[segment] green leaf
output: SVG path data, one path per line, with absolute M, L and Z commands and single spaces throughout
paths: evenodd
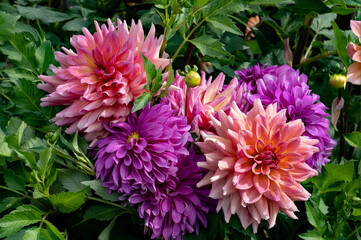
M 61 212 L 64 213 L 68 213 L 72 212 L 76 210 L 83 204 L 84 204 L 86 196 L 86 192 L 90 189 L 87 187 L 82 190 L 83 191 L 75 192 L 62 192 L 58 194 L 51 195 L 49 198 L 51 204 Z
M 156 74 L 156 75 L 153 82 L 151 89 L 151 93 L 153 94 L 157 93 L 162 86 L 163 84 L 162 68 L 161 66 L 157 69 Z
M 156 71 L 155 65 L 146 57 L 141 53 L 142 59 L 143 59 L 144 69 L 146 73 L 147 84 L 145 88 L 149 90 L 151 89 L 151 87 L 153 80 L 156 75 L 157 72 Z
M 86 175 L 74 170 L 68 169 L 59 169 L 58 176 L 58 178 L 65 189 L 66 189 L 70 192 L 75 192 L 84 189 L 84 185 L 82 183 L 83 181 L 87 181 L 90 180 L 89 176 Z
M 1 219 L 0 220 L 0 226 L 1 230 L 0 234 L 0 238 L 9 236 L 15 233 L 24 227 L 38 222 L 42 219 L 40 212 L 42 212 L 35 207 L 30 205 L 25 205 L 19 207 L 15 210 L 6 215 Z
M 115 206 L 102 204 L 104 205 L 95 205 L 90 207 L 86 212 L 83 217 L 85 219 L 96 219 L 102 221 L 108 221 L 113 218 L 117 215 L 124 211 L 123 210 Z
M 40 75 L 41 74 L 47 70 L 50 64 L 54 62 L 55 58 L 54 57 L 54 50 L 52 46 L 51 45 L 50 41 L 45 41 L 36 49 L 35 54 L 36 59 L 39 70 Z
M 354 167 L 354 166 L 353 162 L 347 162 L 347 163 L 343 165 L 331 164 L 326 164 L 322 169 L 322 171 L 320 175 L 313 178 L 312 179 L 312 180 L 320 191 L 323 193 L 335 191 L 341 191 L 341 190 L 345 184 L 345 182 L 351 182 L 353 177 Z
M 330 9 L 320 0 L 294 0 L 295 2 L 295 8 L 301 10 L 299 12 L 300 14 L 302 10 L 305 14 L 306 13 L 312 12 L 323 13 L 330 12 Z
M 152 97 L 152 94 L 149 92 L 145 92 L 139 97 L 138 97 L 134 103 L 133 107 L 131 112 L 133 113 L 139 110 L 144 108 L 150 101 Z
M 222 56 L 222 57 L 227 56 L 229 56 L 229 53 L 225 50 L 223 46 L 218 39 L 215 39 L 210 36 L 206 35 L 204 35 L 189 41 L 198 48 L 203 55 L 207 55 L 211 57 L 217 57 L 215 58 Z
M 12 189 L 17 190 L 24 192 L 26 191 L 26 180 L 21 174 L 17 174 L 11 169 L 3 169 L 5 182 L 8 187 Z
M 235 24 L 228 16 L 220 15 L 214 15 L 207 19 L 207 22 L 211 24 L 216 28 L 238 35 L 243 35 L 243 33 L 237 28 Z
M 98 237 L 99 240 L 109 240 L 110 233 L 114 226 L 117 219 L 120 215 L 120 214 L 114 218 L 113 219 L 110 223 L 101 233 Z
M 333 28 L 336 42 L 336 46 L 338 54 L 346 68 L 348 68 L 349 64 L 349 57 L 346 48 L 348 44 L 347 38 L 346 37 L 343 32 L 343 30 L 342 32 L 334 21 L 331 22 Z
M 353 147 L 356 147 L 361 149 L 361 132 L 358 132 L 356 131 L 351 133 L 345 134 L 343 134 L 344 137 L 348 144 Z
M 25 24 L 22 22 L 17 22 L 15 26 L 14 32 L 17 33 L 22 33 L 28 37 L 34 42 L 38 42 L 40 36 L 36 29 L 29 25 Z
M 4 134 L 0 134 L 0 157 L 10 157 L 14 154 L 13 153 L 12 149 L 10 149 L 8 144 L 5 140 L 5 136 L 6 137 Z
M 10 208 L 11 208 L 18 203 L 18 202 L 23 200 L 25 198 L 21 197 L 9 197 L 2 199 L 2 201 L 0 203 L 0 213 Z
M 16 33 L 17 34 L 13 34 L 9 40 L 9 41 L 16 50 L 22 55 L 22 59 L 25 60 L 18 66 L 20 67 L 27 70 L 32 71 L 35 75 L 39 75 L 39 73 L 37 69 L 36 69 L 35 50 L 34 43 L 25 38 L 22 34 Z
M 15 26 L 16 23 L 20 16 L 16 16 L 8 14 L 5 12 L 0 12 L 0 44 L 2 44 L 7 40 L 9 39 L 11 33 L 13 33 Z
M 119 198 L 118 194 L 114 192 L 110 194 L 107 191 L 105 187 L 104 187 L 99 179 L 96 180 L 86 181 L 84 181 L 81 183 L 87 186 L 88 186 L 95 191 L 95 194 L 101 197 L 106 200 L 112 201 L 116 201 L 120 200 L 117 198 Z
M 319 232 L 315 231 L 310 231 L 306 233 L 304 233 L 299 235 L 300 238 L 307 240 L 323 240 L 324 238 L 323 239 Z
M 15 148 L 19 149 L 22 144 L 27 140 L 35 136 L 35 131 L 24 122 L 17 118 L 12 117 L 9 121 L 6 130 L 6 134 L 8 135 L 6 138 L 7 143 L 11 146 Z
M 66 23 L 62 28 L 63 30 L 68 31 L 77 31 L 75 32 L 81 31 L 83 27 L 87 27 L 89 25 L 87 20 L 86 20 L 82 18 L 76 18 Z
M 331 26 L 331 21 L 333 21 L 336 19 L 337 15 L 338 14 L 332 13 L 327 13 L 325 14 L 321 14 L 316 17 L 313 21 L 311 27 L 316 33 L 320 33 L 322 29 L 330 28 L 332 25 Z
M 39 239 L 40 229 L 41 228 L 29 228 L 31 229 L 27 229 L 23 237 L 23 240 L 32 240 Z
M 352 13 L 357 11 L 359 9 L 355 8 L 346 8 L 337 6 L 333 6 L 331 9 L 333 10 L 331 11 L 337 14 L 344 15 L 348 15 Z
M 208 2 L 203 8 L 203 17 L 205 18 L 210 17 L 214 15 L 223 15 L 230 14 L 235 12 L 239 12 L 244 10 L 244 5 L 243 7 L 242 1 L 234 0 L 214 0 L 212 1 L 208 1 Z
M 326 230 L 327 226 L 325 220 L 323 216 L 316 208 L 312 207 L 311 203 L 310 202 L 306 202 L 306 213 L 309 223 L 318 229 L 318 230 L 321 234 Z
M 263 5 L 268 5 L 285 4 L 294 3 L 294 0 L 253 0 L 248 3 L 248 4 Z
M 39 159 L 37 163 L 38 170 L 39 170 L 43 181 L 44 180 L 47 174 L 47 173 L 51 168 L 54 161 L 54 157 L 52 154 L 52 148 L 47 148 L 49 149 L 46 149 L 41 152 L 40 151 Z
M 359 176 L 359 177 L 355 179 L 345 187 L 345 193 L 346 191 L 349 197 L 356 196 L 357 192 L 360 192 L 361 190 L 361 176 Z
M 53 224 L 46 220 L 44 222 L 46 223 L 48 232 L 54 233 L 52 234 L 57 237 L 56 238 L 56 239 L 63 240 L 65 240 L 64 236 L 60 233 L 60 232 Z M 54 239 L 53 237 L 52 239 Z
M 34 7 L 25 7 L 18 5 L 17 4 L 17 8 L 20 14 L 25 17 L 33 20 L 38 19 L 39 19 L 45 23 L 53 23 L 60 22 L 74 18 L 74 16 L 59 12 L 60 11 L 54 11 L 49 8 L 40 6 L 36 8 Z

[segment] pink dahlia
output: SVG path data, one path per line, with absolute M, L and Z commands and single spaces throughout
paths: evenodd
M 186 113 L 185 112 L 186 86 L 184 79 L 184 77 L 177 74 L 173 85 L 168 92 L 166 98 L 171 104 L 173 109 L 177 110 L 180 115 L 187 115 L 188 123 L 192 125 L 191 132 L 195 132 L 199 129 L 207 129 L 211 127 L 209 123 L 210 119 L 210 115 L 214 114 L 221 109 L 225 110 L 229 109 L 231 101 L 236 101 L 243 111 L 243 105 L 248 105 L 247 101 L 242 99 L 245 87 L 246 86 L 240 87 L 236 78 L 232 79 L 229 85 L 224 85 L 225 75 L 221 72 L 212 82 L 212 76 L 206 81 L 205 73 L 202 72 L 200 84 L 196 87 L 189 89 L 188 102 Z
M 129 31 L 126 22 L 117 21 L 117 28 L 108 18 L 108 26 L 104 25 L 100 27 L 95 20 L 96 31 L 93 35 L 85 28 L 83 28 L 83 35 L 72 36 L 70 42 L 77 52 L 63 48 L 64 53 L 55 51 L 55 58 L 60 63 L 60 67 L 51 66 L 50 68 L 56 76 L 39 76 L 45 83 L 37 86 L 50 94 L 42 99 L 41 106 L 70 105 L 62 111 L 52 120 L 59 126 L 70 126 L 66 131 L 71 134 L 80 131 L 85 133 L 85 138 L 90 141 L 98 137 L 105 137 L 107 133 L 101 122 L 108 124 L 120 122 L 125 120 L 131 109 L 131 103 L 145 91 L 146 78 L 141 53 L 145 55 L 157 67 L 162 66 L 163 68 L 167 66 L 168 60 L 164 58 L 159 58 L 159 51 L 164 37 L 155 38 L 155 28 L 153 24 L 145 40 L 143 29 L 140 21 L 136 25 L 133 20 Z
M 347 81 L 357 85 L 361 85 L 361 47 L 356 44 L 352 42 L 349 42 L 347 49 L 348 54 L 355 62 L 350 65 L 347 70 Z M 361 43 L 361 21 L 357 21 L 351 20 L 351 28 L 353 32 L 358 38 Z
M 282 211 L 292 218 L 296 219 L 294 212 L 298 210 L 293 201 L 299 200 L 305 201 L 311 196 L 299 183 L 318 173 L 304 162 L 319 150 L 314 146 L 318 141 L 301 134 L 306 130 L 301 120 L 287 121 L 286 110 L 277 111 L 277 104 L 271 104 L 264 109 L 260 99 L 256 99 L 253 107 L 246 116 L 233 101 L 228 115 L 221 110 L 219 112 L 219 120 L 212 116 L 210 123 L 215 128 L 216 132 L 201 131 L 204 141 L 197 144 L 206 157 L 206 162 L 199 162 L 198 166 L 208 169 L 209 173 L 196 185 L 200 187 L 209 184 L 213 184 L 209 197 L 219 200 L 217 210 L 223 209 L 226 222 L 230 220 L 231 215 L 237 213 L 243 227 L 247 228 L 251 223 L 255 233 L 262 218 L 268 220 L 270 228 L 274 226 L 278 212 Z

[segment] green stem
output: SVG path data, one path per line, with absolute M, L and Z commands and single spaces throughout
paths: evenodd
M 345 240 L 348 240 L 350 238 L 356 233 L 360 230 L 361 230 L 361 225 L 359 226 L 352 232 L 347 236 Z
M 301 61 L 301 63 L 305 61 L 306 60 L 309 53 L 312 48 L 312 45 L 316 38 L 318 34 L 316 33 L 313 37 L 309 46 L 307 49 L 307 50 Z
M 36 202 L 41 205 L 46 209 L 48 209 L 48 207 L 43 203 L 36 199 L 35 199 L 29 195 L 28 195 L 16 190 L 3 186 L 0 185 L 0 189 L 2 189 L 10 191 L 22 196 L 22 197 L 27 198 L 35 202 Z
M 91 197 L 87 196 L 87 199 L 103 203 L 114 206 L 120 208 L 129 213 L 131 213 L 129 209 L 127 209 L 127 208 L 115 203 L 111 202 L 101 199 L 93 197 Z
M 319 55 L 308 59 L 296 65 L 295 64 L 295 68 L 298 68 L 302 66 L 310 63 L 315 61 L 332 55 L 336 55 L 338 53 L 336 52 L 327 52 L 323 54 L 321 54 Z
M 185 116 L 188 117 L 187 114 L 188 116 L 188 110 L 187 112 L 188 106 L 187 108 L 188 104 L 188 100 L 189 90 L 189 86 L 185 87 L 188 89 L 186 89 L 186 93 L 185 108 Z

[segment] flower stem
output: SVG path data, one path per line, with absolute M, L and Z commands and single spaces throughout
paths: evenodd
M 188 100 L 189 90 L 189 86 L 186 86 L 186 94 L 185 107 L 185 111 L 184 109 L 185 113 L 185 116 L 188 118 L 187 114 L 188 116 L 188 110 L 187 112 L 188 106 Z
M 335 52 L 327 52 L 314 57 L 308 59 L 296 65 L 295 64 L 295 68 L 299 68 L 304 65 L 308 64 L 315 61 L 332 55 L 336 55 L 337 54 L 336 50 Z
M 87 196 L 87 199 L 103 203 L 114 206 L 120 208 L 129 213 L 130 213 L 132 212 L 128 209 L 127 208 L 115 203 L 101 199 L 93 197 L 91 197 Z
M 360 230 L 361 230 L 361 225 L 359 226 L 352 232 L 347 236 L 345 240 L 348 240 L 350 238 L 356 233 Z

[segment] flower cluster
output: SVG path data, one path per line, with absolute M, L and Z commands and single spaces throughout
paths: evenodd
M 311 156 L 306 162 L 312 167 L 316 167 L 319 171 L 323 165 L 329 161 L 328 157 L 335 144 L 328 133 L 329 125 L 329 121 L 324 117 L 329 117 L 329 114 L 325 113 L 326 107 L 323 103 L 318 102 L 320 96 L 312 94 L 307 84 L 307 76 L 298 72 L 287 65 L 284 65 L 280 67 L 276 66 L 269 67 L 257 65 L 235 73 L 239 76 L 240 83 L 247 83 L 250 91 L 245 97 L 251 105 L 256 99 L 260 99 L 264 107 L 273 103 L 277 103 L 278 110 L 287 109 L 286 114 L 288 121 L 301 119 L 305 127 L 304 136 L 308 136 L 319 141 L 317 145 L 320 151 Z
M 299 211 L 293 201 L 306 201 L 311 195 L 299 184 L 310 177 L 315 176 L 328 159 L 334 143 L 327 131 L 329 126 L 325 105 L 318 101 L 320 97 L 312 93 L 307 84 L 307 77 L 287 66 L 263 66 L 257 65 L 235 72 L 238 77 L 225 84 L 226 76 L 221 72 L 214 80 L 203 73 L 200 78 L 196 70 L 188 71 L 182 76 L 177 74 L 166 95 L 161 100 L 149 103 L 144 109 L 129 113 L 135 102 L 146 90 L 147 80 L 141 53 L 157 67 L 167 67 L 168 59 L 158 57 L 163 37 L 156 38 L 154 25 L 145 39 L 141 23 L 133 23 L 128 31 L 127 23 L 118 21 L 117 28 L 109 19 L 108 26 L 95 24 L 97 31 L 92 35 L 84 27 L 82 36 L 75 36 L 70 40 L 77 53 L 64 48 L 65 53 L 55 53 L 61 67 L 50 67 L 56 75 L 38 77 L 45 82 L 38 87 L 50 93 L 42 101 L 42 106 L 69 105 L 62 111 L 52 120 L 59 126 L 69 126 L 67 133 L 83 132 L 86 139 L 93 142 L 90 150 L 94 155 L 96 175 L 109 192 L 117 191 L 120 200 L 129 202 L 144 220 L 151 238 L 182 239 L 186 233 L 199 232 L 200 226 L 207 226 L 206 214 L 213 209 L 218 211 L 222 209 L 227 223 L 233 214 L 237 214 L 245 229 L 251 224 L 255 233 L 262 219 L 268 220 L 270 227 L 274 226 L 277 216 L 280 211 L 295 219 L 294 211 Z M 191 133 L 196 135 L 193 140 Z

